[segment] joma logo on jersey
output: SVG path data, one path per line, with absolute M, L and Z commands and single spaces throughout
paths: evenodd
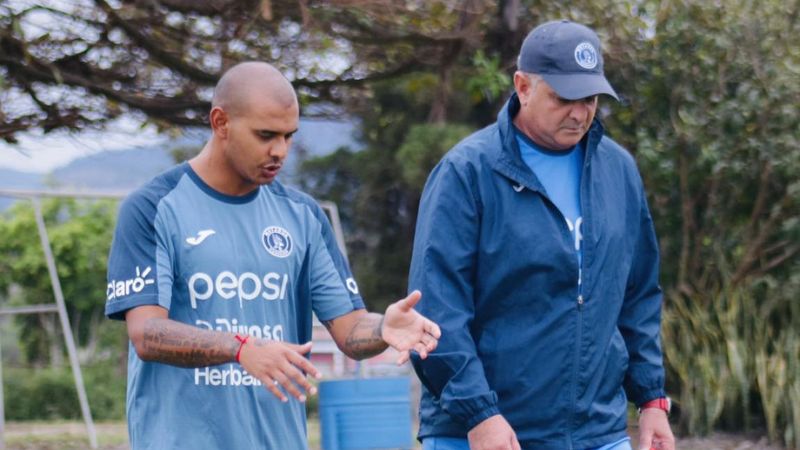
M 244 302 L 254 300 L 260 297 L 267 301 L 281 300 L 285 299 L 287 287 L 289 280 L 288 274 L 280 274 L 273 272 L 267 273 L 262 277 L 250 272 L 237 275 L 229 271 L 223 271 L 214 278 L 205 273 L 199 272 L 191 276 L 187 282 L 190 296 L 190 302 L 193 309 L 197 309 L 197 301 L 209 300 L 214 293 L 226 301 L 237 297 L 241 308 Z
M 146 267 L 142 272 L 139 266 L 136 266 L 136 275 L 134 278 L 122 281 L 117 281 L 113 280 L 108 283 L 107 288 L 107 300 L 128 296 L 132 293 L 140 293 L 148 285 L 152 284 L 156 281 L 148 278 L 151 271 L 151 267 Z

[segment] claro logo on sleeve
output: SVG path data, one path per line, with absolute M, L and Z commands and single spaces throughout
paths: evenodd
M 142 292 L 146 286 L 155 283 L 155 280 L 149 277 L 152 271 L 150 265 L 143 270 L 141 270 L 139 266 L 136 266 L 135 273 L 135 277 L 126 280 L 120 281 L 113 280 L 108 283 L 107 288 L 107 299 L 108 301 L 128 296 L 129 295 Z

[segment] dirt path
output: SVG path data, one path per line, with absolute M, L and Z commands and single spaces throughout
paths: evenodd
M 784 450 L 783 447 L 769 445 L 766 437 L 749 437 L 715 433 L 706 438 L 685 438 L 678 441 L 677 448 L 680 450 Z
M 6 424 L 5 433 L 6 450 L 81 450 L 89 448 L 85 425 L 81 422 L 47 423 L 13 423 Z M 716 433 L 706 438 L 684 438 L 678 440 L 677 450 L 786 450 L 782 447 L 769 445 L 766 438 L 758 436 L 752 437 L 720 433 Z M 126 424 L 119 422 L 95 424 L 100 450 L 128 450 Z

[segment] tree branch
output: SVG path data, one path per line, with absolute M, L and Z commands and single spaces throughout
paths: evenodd
M 125 31 L 128 36 L 130 37 L 156 59 L 160 61 L 163 65 L 179 72 L 189 78 L 206 83 L 215 83 L 219 74 L 211 74 L 185 62 L 182 58 L 177 57 L 166 49 L 164 43 L 152 40 L 138 29 L 130 21 L 123 19 L 105 0 L 95 0 L 95 3 L 111 18 L 110 22 L 115 24 Z
M 747 241 L 747 247 L 745 252 L 738 265 L 736 270 L 731 278 L 731 284 L 736 285 L 746 279 L 764 253 L 764 247 L 779 223 L 779 221 L 785 217 L 785 212 L 792 199 L 790 193 L 786 191 L 780 201 L 775 204 L 768 219 L 761 226 L 757 235 Z

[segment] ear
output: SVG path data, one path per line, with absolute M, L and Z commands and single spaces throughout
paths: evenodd
M 215 105 L 210 112 L 209 117 L 210 125 L 215 136 L 223 139 L 227 138 L 230 123 L 228 115 L 221 107 Z
M 524 73 L 520 71 L 515 71 L 513 78 L 514 86 L 517 94 L 522 104 L 526 104 L 531 93 L 532 86 L 529 77 Z

